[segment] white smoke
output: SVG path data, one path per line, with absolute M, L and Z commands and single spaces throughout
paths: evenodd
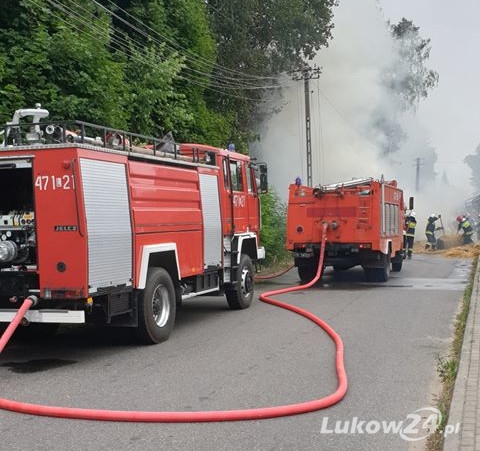
M 312 154 L 312 185 L 335 183 L 361 177 L 396 179 L 407 196 L 415 196 L 417 216 L 422 227 L 421 219 L 434 212 L 453 218 L 463 210 L 464 201 L 468 194 L 466 189 L 455 188 L 456 181 L 451 179 L 449 187 L 442 182 L 440 173 L 433 182 L 431 176 L 436 169 L 431 165 L 435 158 L 435 151 L 429 144 L 429 140 L 414 114 L 401 113 L 396 99 L 384 87 L 382 79 L 385 69 L 391 67 L 398 59 L 397 51 L 386 22 L 375 0 L 343 0 L 335 10 L 333 38 L 328 48 L 322 49 L 310 64 L 321 68 L 320 78 L 310 80 L 311 144 Z M 270 116 L 259 128 L 260 141 L 252 145 L 253 154 L 269 164 L 269 181 L 282 200 L 286 202 L 288 186 L 298 176 L 307 184 L 304 82 L 284 76 L 281 81 L 281 85 L 289 85 L 280 93 L 271 94 L 265 105 L 267 109 L 282 107 L 281 111 Z M 377 129 L 372 128 L 372 114 L 379 111 L 402 126 L 406 136 L 398 151 L 386 158 L 382 156 L 382 136 Z M 430 170 L 430 180 L 424 175 Z M 424 163 L 430 160 L 430 167 Z

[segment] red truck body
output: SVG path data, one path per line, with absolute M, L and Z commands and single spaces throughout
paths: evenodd
M 32 330 L 52 329 L 59 323 L 99 322 L 112 325 L 134 326 L 143 342 L 154 343 L 167 338 L 173 327 L 176 305 L 186 298 L 223 290 L 232 309 L 248 308 L 253 298 L 253 263 L 264 258 L 265 253 L 259 242 L 260 222 L 259 197 L 255 168 L 248 156 L 201 144 L 176 144 L 79 122 L 73 124 L 40 122 L 49 113 L 42 109 L 17 110 L 13 121 L 5 126 L 0 150 L 0 321 L 9 322 L 19 304 L 26 296 L 35 295 L 40 303 L 25 317 Z M 33 116 L 33 121 L 24 127 L 19 120 Z M 266 167 L 261 164 L 263 185 L 266 186 Z
M 297 184 L 290 184 L 287 213 L 287 249 L 294 253 L 295 263 L 302 281 L 311 281 L 317 272 L 322 229 L 324 223 L 328 224 L 327 231 L 324 266 L 332 266 L 337 271 L 360 265 L 364 268 L 367 281 L 387 281 L 391 269 L 400 272 L 403 261 L 403 244 L 404 202 L 402 190 L 397 187 L 396 181 L 375 180 L 368 178 L 313 188 Z

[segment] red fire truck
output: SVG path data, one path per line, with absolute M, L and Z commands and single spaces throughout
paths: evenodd
M 287 249 L 293 252 L 300 279 L 304 282 L 310 281 L 316 275 L 319 261 L 322 226 L 325 222 L 328 226 L 323 267 L 330 266 L 337 271 L 361 265 L 368 281 L 384 282 L 388 280 L 391 268 L 394 272 L 401 270 L 404 257 L 403 253 L 404 205 L 403 191 L 397 187 L 397 182 L 364 178 L 335 184 L 313 187 L 304 186 L 299 183 L 290 185 L 287 214 Z M 410 208 L 413 209 L 413 198 L 410 198 Z
M 98 322 L 113 326 L 134 327 L 142 343 L 156 343 L 167 339 L 174 326 L 176 307 L 182 300 L 209 293 L 224 292 L 230 309 L 243 309 L 250 306 L 254 294 L 253 264 L 266 255 L 259 241 L 260 223 L 259 194 L 267 190 L 267 167 L 262 163 L 255 164 L 246 155 L 206 145 L 176 143 L 170 138 L 151 138 L 84 122 L 47 122 L 48 112 L 38 104 L 35 108 L 18 110 L 0 133 L 0 307 L 0 322 L 10 322 L 21 303 L 28 295 L 36 300 L 36 306 L 27 312 L 24 322 L 26 334 L 53 332 L 60 323 Z

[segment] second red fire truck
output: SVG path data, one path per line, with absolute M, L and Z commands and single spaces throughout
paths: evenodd
M 403 238 L 405 206 L 403 192 L 397 185 L 397 181 L 376 180 L 372 178 L 363 178 L 324 186 L 310 187 L 298 183 L 290 185 L 287 214 L 287 249 L 293 252 L 300 279 L 304 282 L 312 280 L 317 273 L 322 236 L 323 224 L 327 225 L 325 254 L 323 266 L 332 266 L 334 270 L 339 271 L 359 265 L 363 268 L 367 281 L 387 282 L 391 270 L 400 272 L 403 262 Z M 413 198 L 410 198 L 410 208 L 413 208 Z

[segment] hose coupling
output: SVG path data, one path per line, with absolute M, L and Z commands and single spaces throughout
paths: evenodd
M 30 300 L 32 303 L 32 307 L 37 306 L 39 302 L 39 298 L 37 296 L 33 295 L 29 295 L 26 299 Z

